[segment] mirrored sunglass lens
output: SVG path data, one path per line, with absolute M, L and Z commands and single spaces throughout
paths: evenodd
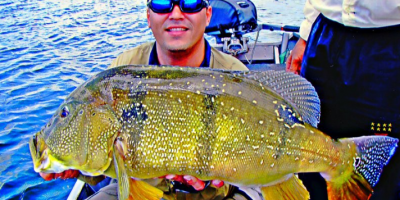
M 202 6 L 202 0 L 181 0 L 181 7 L 184 12 L 197 12 L 201 10 Z
M 171 0 L 152 0 L 151 5 L 154 11 L 157 12 L 169 12 L 172 6 Z

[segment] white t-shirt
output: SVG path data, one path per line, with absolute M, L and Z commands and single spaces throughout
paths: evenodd
M 307 40 L 311 27 L 317 16 L 321 13 L 329 19 L 350 27 L 369 28 L 383 27 L 396 25 L 400 25 L 400 0 L 307 0 L 304 8 L 305 20 L 302 22 L 300 30 L 300 35 L 303 39 Z

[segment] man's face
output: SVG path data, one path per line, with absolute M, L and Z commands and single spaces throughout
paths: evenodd
M 158 45 L 165 50 L 176 52 L 177 51 L 184 51 L 194 47 L 203 41 L 205 28 L 209 23 L 211 16 L 212 11 L 210 6 L 196 13 L 185 13 L 181 11 L 178 5 L 175 5 L 173 9 L 170 13 L 156 13 L 149 9 L 147 10 L 147 14 L 148 24 L 151 29 L 156 40 Z

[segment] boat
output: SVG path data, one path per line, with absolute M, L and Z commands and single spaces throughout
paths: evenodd
M 223 0 L 225 1 L 209 0 L 213 9 L 213 16 L 210 25 L 206 29 L 206 34 L 216 39 L 216 44 L 212 46 L 224 53 L 230 54 L 238 59 L 247 66 L 249 70 L 265 71 L 266 70 L 284 70 L 286 60 L 294 46 L 299 38 L 299 27 L 287 25 L 283 26 L 272 24 L 257 24 L 256 8 L 252 2 L 248 0 L 239 1 L 233 0 Z M 91 185 L 78 179 L 68 197 L 68 200 L 83 200 L 90 196 L 102 188 L 117 181 L 108 177 L 95 185 Z M 280 42 L 259 42 L 258 37 L 262 30 L 278 31 L 282 37 Z M 249 33 L 256 34 L 256 38 L 254 42 L 250 42 Z M 240 13 L 246 16 L 235 16 Z M 237 12 L 240 8 L 242 12 Z M 227 5 L 230 3 L 234 5 Z

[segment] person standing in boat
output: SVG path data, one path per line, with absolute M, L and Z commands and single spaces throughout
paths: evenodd
M 207 0 L 147 0 L 147 19 L 149 28 L 151 29 L 156 41 L 145 43 L 123 53 L 116 58 L 108 68 L 124 65 L 170 65 L 186 67 L 203 67 L 230 70 L 248 70 L 246 66 L 237 59 L 230 55 L 223 53 L 212 47 L 204 37 L 205 28 L 209 24 L 212 13 L 212 9 Z M 168 175 L 158 180 L 154 180 L 150 182 L 158 188 L 164 191 L 164 199 L 222 199 L 245 200 L 246 194 L 240 192 L 234 187 L 217 180 L 213 180 L 209 186 L 204 182 L 192 176 L 184 176 Z M 103 188 L 95 194 L 88 198 L 92 200 L 99 199 L 118 199 L 117 193 L 117 188 L 118 184 L 114 183 Z M 41 174 L 41 176 L 47 180 L 55 178 L 75 178 L 80 174 L 76 171 L 72 170 L 68 170 L 60 174 Z
M 321 120 L 318 128 L 334 138 L 379 134 L 400 138 L 400 20 L 400 1 L 396 0 L 377 1 L 373 0 L 330 0 L 326 1 L 318 0 L 307 0 L 304 9 L 305 19 L 300 28 L 300 38 L 287 61 L 287 70 L 301 75 L 313 84 L 321 100 Z M 400 153 L 396 152 L 388 166 L 386 166 L 379 182 L 374 189 L 371 199 L 382 199 L 389 200 L 400 199 Z M 300 176 L 310 192 L 311 199 L 327 199 L 325 180 L 317 174 L 301 174 Z

